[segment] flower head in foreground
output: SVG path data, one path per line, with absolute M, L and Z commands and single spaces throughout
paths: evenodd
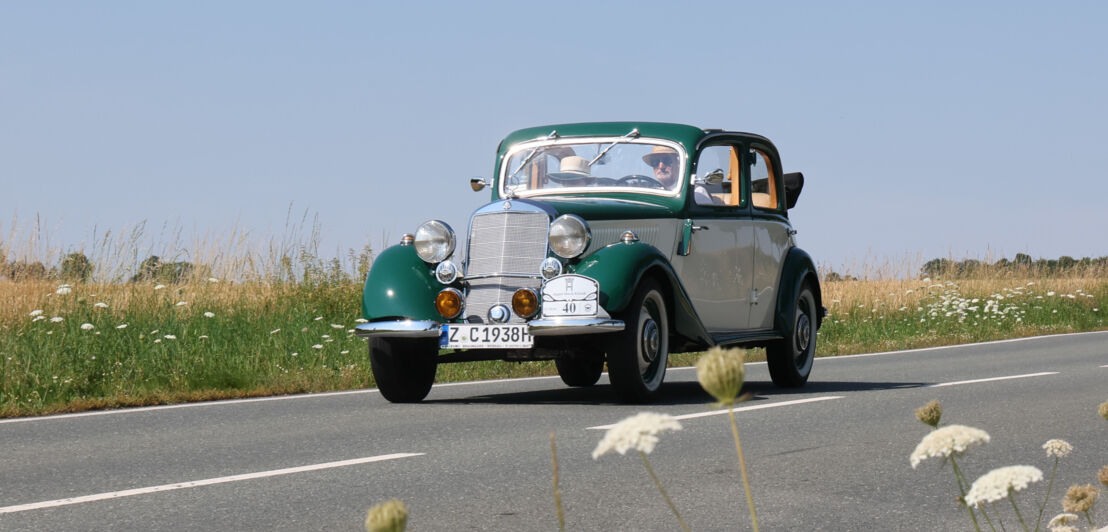
M 1108 420 L 1108 401 L 1107 401 L 1099 405 L 1098 412 L 1100 416 L 1106 420 Z
M 916 410 L 915 413 L 916 419 L 927 425 L 937 428 L 942 415 L 942 410 L 941 403 L 937 400 L 932 400 Z
M 744 360 L 742 352 L 738 349 L 724 349 L 717 346 L 710 349 L 696 361 L 697 378 L 702 387 L 722 404 L 729 405 L 733 404 L 742 387 L 745 375 Z
M 1009 466 L 995 469 L 978 478 L 973 484 L 965 497 L 966 504 L 977 507 L 984 503 L 994 502 L 1004 499 L 1011 493 L 1020 491 L 1027 487 L 1030 483 L 1042 480 L 1044 474 L 1038 468 L 1031 466 Z
M 37 309 L 30 312 L 30 316 L 32 317 L 36 317 L 40 316 L 44 314 L 44 311 L 40 309 Z
M 1108 464 L 1099 470 L 1098 475 L 1098 481 L 1103 485 L 1108 486 Z
M 55 317 L 50 318 L 50 322 L 55 323 L 59 323 L 64 321 L 64 318 L 59 316 L 55 316 Z
M 402 532 L 406 529 L 407 515 L 407 509 L 403 502 L 397 499 L 393 499 L 373 506 L 368 512 L 365 524 L 366 532 Z
M 1076 513 L 1085 512 L 1091 509 L 1099 494 L 1099 489 L 1089 484 L 1085 485 L 1074 485 L 1070 487 L 1062 501 L 1063 509 L 1067 512 Z
M 204 317 L 209 318 L 214 318 L 215 316 L 215 314 L 209 311 L 208 312 L 204 312 Z
M 1045 450 L 1048 457 L 1066 457 L 1073 449 L 1072 445 L 1065 441 L 1060 439 L 1052 439 L 1043 444 L 1042 448 Z
M 98 302 L 93 305 L 94 308 L 108 308 L 109 306 L 107 303 L 103 302 Z
M 86 331 L 91 330 L 95 328 L 93 324 L 89 323 L 83 323 L 80 327 L 81 329 Z
M 62 284 L 56 289 L 55 293 L 59 295 L 65 295 L 70 294 L 72 290 L 71 285 L 67 284 Z
M 621 454 L 625 454 L 629 450 L 633 449 L 647 454 L 651 453 L 658 441 L 657 434 L 671 430 L 681 430 L 681 425 L 676 419 L 668 415 L 648 412 L 645 412 L 629 417 L 621 421 L 610 428 L 592 453 L 592 457 L 595 459 L 613 450 Z
M 1079 520 L 1079 516 L 1072 513 L 1062 513 L 1053 517 L 1048 524 L 1048 528 L 1054 529 L 1058 527 L 1071 524 Z
M 153 289 L 156 290 L 160 290 L 165 288 L 165 285 L 161 284 L 156 284 Z
M 128 324 L 124 323 L 117 326 L 116 325 L 116 329 L 124 329 L 128 327 Z
M 925 436 L 910 455 L 910 462 L 914 470 L 923 459 L 934 457 L 942 457 L 959 456 L 965 453 L 969 448 L 989 442 L 990 438 L 988 434 L 982 430 L 962 425 L 952 425 L 932 431 Z

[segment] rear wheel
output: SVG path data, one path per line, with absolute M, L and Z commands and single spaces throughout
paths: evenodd
M 623 331 L 609 335 L 607 346 L 609 377 L 617 396 L 625 402 L 646 402 L 656 397 L 664 379 L 668 355 L 668 312 L 664 296 L 658 284 L 651 280 L 645 280 L 640 284 L 626 310 L 617 316 L 626 323 Z
M 809 285 L 806 283 L 801 286 L 792 312 L 791 327 L 786 337 L 767 346 L 767 363 L 771 378 L 775 385 L 782 387 L 799 387 L 804 385 L 808 379 L 813 365 L 817 336 L 817 322 L 815 298 Z
M 585 387 L 594 385 L 599 379 L 603 371 L 604 359 L 603 353 L 581 352 L 574 352 L 570 356 L 554 359 L 560 377 L 567 386 Z
M 375 338 L 369 339 L 369 352 L 372 372 L 380 392 L 389 402 L 400 403 L 420 402 L 429 393 L 434 381 L 437 367 L 438 339 Z

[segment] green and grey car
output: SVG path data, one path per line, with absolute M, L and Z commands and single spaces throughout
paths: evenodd
M 722 346 L 764 346 L 773 383 L 796 388 L 808 380 L 816 349 L 816 333 L 825 314 L 815 264 L 798 246 L 788 216 L 804 184 L 801 173 L 783 174 L 775 145 L 762 136 L 674 124 L 617 122 L 554 125 L 515 131 L 500 144 L 492 180 L 471 179 L 474 191 L 491 188 L 491 201 L 471 215 L 467 239 L 460 243 L 450 225 L 431 219 L 378 256 L 367 277 L 363 294 L 364 322 L 355 333 L 368 339 L 372 370 L 382 395 L 392 402 L 420 402 L 430 390 L 438 364 L 484 360 L 554 360 L 562 380 L 569 386 L 590 386 L 599 381 L 606 362 L 612 388 L 623 402 L 645 402 L 659 397 L 669 354 Z

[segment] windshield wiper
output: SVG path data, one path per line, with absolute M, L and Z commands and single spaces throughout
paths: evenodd
M 627 141 L 631 139 L 638 138 L 640 135 L 636 127 L 627 134 L 613 142 L 609 145 L 587 164 L 590 167 L 606 154 L 611 149 L 616 145 Z
M 540 146 L 532 149 L 525 158 L 513 172 L 507 176 L 506 181 L 509 181 L 517 175 L 539 152 L 540 148 L 545 148 L 545 146 Z M 557 131 L 553 130 L 546 138 L 548 140 L 557 138 Z

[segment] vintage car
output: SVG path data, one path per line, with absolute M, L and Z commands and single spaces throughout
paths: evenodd
M 722 346 L 765 347 L 770 375 L 776 386 L 801 387 L 809 378 L 824 310 L 816 268 L 809 255 L 797 247 L 788 215 L 802 189 L 802 174 L 783 174 L 777 150 L 767 137 L 667 123 L 610 122 L 556 125 L 518 130 L 499 145 L 492 179 L 473 178 L 473 191 L 491 188 L 490 202 L 472 213 L 467 237 L 459 247 L 455 231 L 443 221 L 430 220 L 378 255 L 365 281 L 362 306 L 366 322 L 356 327 L 356 335 L 368 338 L 372 371 L 382 396 L 393 402 L 418 402 L 429 392 L 439 363 L 487 360 L 553 360 L 563 381 L 569 386 L 591 386 L 600 379 L 606 362 L 614 394 L 625 402 L 647 402 L 659 396 L 670 354 Z

